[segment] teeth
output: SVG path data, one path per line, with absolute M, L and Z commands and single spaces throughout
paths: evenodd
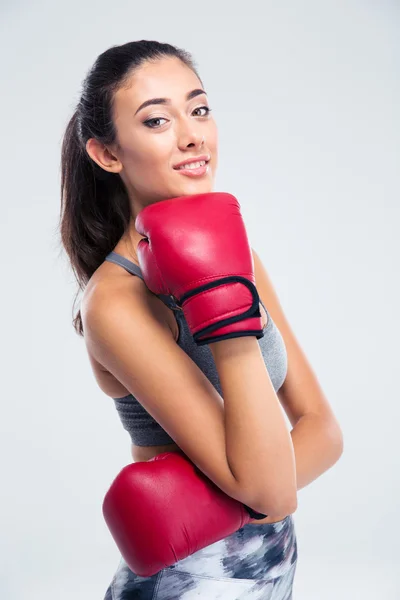
M 205 165 L 206 163 L 206 161 L 202 160 L 204 161 L 200 161 L 186 164 L 179 167 L 177 168 L 180 169 L 191 169 L 198 168 Z

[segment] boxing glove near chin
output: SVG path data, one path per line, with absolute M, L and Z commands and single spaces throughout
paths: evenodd
M 195 342 L 201 345 L 225 339 L 244 336 L 254 336 L 258 339 L 263 337 L 262 319 L 259 306 L 260 300 L 255 284 L 254 263 L 238 201 L 232 194 L 221 192 L 212 192 L 168 199 L 151 204 L 141 210 L 135 219 L 135 229 L 146 238 L 140 240 L 137 247 L 138 258 L 146 284 L 153 293 L 173 296 L 182 309 Z
M 113 481 L 105 496 L 102 508 L 104 518 L 117 546 L 129 568 L 136 574 L 143 577 L 148 577 L 203 548 L 232 534 L 253 519 L 262 519 L 268 516 L 257 512 L 233 498 L 227 495 L 208 478 L 181 452 L 165 452 L 147 461 L 133 463 L 124 467 Z

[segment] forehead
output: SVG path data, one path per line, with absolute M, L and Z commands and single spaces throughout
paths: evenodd
M 180 60 L 175 57 L 166 57 L 153 62 L 148 61 L 136 69 L 130 80 L 129 85 L 124 88 L 117 91 L 114 100 L 114 105 L 122 110 L 129 106 L 130 110 L 134 110 L 143 102 L 148 99 L 161 97 L 170 98 L 172 102 L 185 102 L 185 96 L 190 90 L 201 86 L 197 75 L 187 66 Z

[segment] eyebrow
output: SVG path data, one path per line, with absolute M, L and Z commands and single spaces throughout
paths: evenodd
M 150 105 L 157 104 L 170 104 L 170 99 L 166 98 L 155 98 L 147 100 L 141 104 L 137 110 L 136 109 L 135 115 L 141 110 L 146 107 Z M 205 91 L 202 89 L 195 89 L 191 91 L 186 95 L 186 101 L 188 101 L 197 96 L 202 94 L 206 94 L 207 95 Z

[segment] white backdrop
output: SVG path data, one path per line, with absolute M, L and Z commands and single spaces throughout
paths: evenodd
M 194 54 L 219 128 L 220 149 L 216 191 L 229 191 L 239 198 L 252 245 L 261 256 L 294 331 L 312 365 L 342 427 L 346 446 L 338 464 L 299 493 L 299 505 L 295 515 L 299 555 L 294 591 L 294 600 L 374 599 L 393 600 L 400 597 L 399 568 L 399 415 L 398 367 L 399 353 L 399 157 L 399 92 L 400 6 L 394 1 L 319 1 L 189 3 L 185 2 L 48 2 L 1 4 L 1 126 L 2 216 L 1 221 L 2 407 L 0 453 L 2 461 L 0 595 L 5 600 L 101 600 L 118 564 L 119 554 L 102 517 L 101 504 L 106 489 L 121 467 L 131 461 L 129 437 L 122 427 L 112 401 L 99 390 L 92 375 L 83 340 L 75 334 L 71 324 L 71 309 L 76 286 L 57 238 L 59 204 L 61 137 L 79 97 L 81 81 L 99 53 L 111 46 L 138 39 L 154 39 L 183 47 Z

